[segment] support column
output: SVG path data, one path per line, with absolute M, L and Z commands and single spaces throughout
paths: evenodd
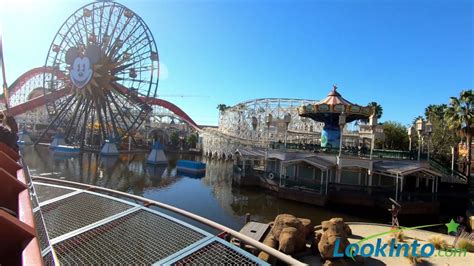
M 368 178 L 368 186 L 372 187 L 370 186 L 372 186 L 373 176 L 373 172 L 371 171 Z
M 279 186 L 282 187 L 282 179 L 284 178 L 285 174 L 285 169 L 286 169 L 283 163 L 281 165 L 281 170 L 279 180 Z
M 436 192 L 435 191 L 435 177 L 433 177 L 432 180 L 432 193 Z
M 404 177 L 403 174 L 400 178 L 401 183 L 400 192 L 403 192 L 403 187 Z
M 416 180 L 416 188 L 419 188 L 420 180 L 420 179 L 417 175 Z
M 243 166 L 242 164 L 243 167 L 242 172 L 242 176 L 245 176 L 245 163 L 246 161 L 243 157 Z
M 399 186 L 398 173 L 396 176 L 396 187 L 395 196 L 395 200 L 398 201 L 398 184 Z
M 323 183 L 324 173 L 322 169 L 320 169 L 321 171 L 321 175 L 320 190 L 320 194 L 322 194 L 323 188 Z
M 358 184 L 360 187 L 361 183 L 361 168 L 357 169 L 359 170 L 358 173 Z
M 325 193 L 327 196 L 328 192 L 328 186 L 330 175 L 330 171 L 329 168 L 326 172 L 326 186 Z

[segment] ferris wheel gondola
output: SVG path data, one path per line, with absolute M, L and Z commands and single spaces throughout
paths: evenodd
M 79 9 L 65 21 L 52 41 L 46 60 L 45 65 L 65 74 L 63 78 L 44 74 L 44 86 L 45 93 L 62 90 L 67 92 L 64 97 L 48 99 L 47 109 L 53 120 L 47 130 L 63 131 L 66 143 L 83 147 L 97 149 L 108 139 L 120 140 L 138 128 L 152 109 L 143 99 L 155 98 L 157 91 L 159 72 L 159 57 L 153 35 L 142 19 L 135 13 L 119 3 L 107 1 L 90 3 Z

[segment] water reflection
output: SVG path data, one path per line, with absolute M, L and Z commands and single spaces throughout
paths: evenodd
M 323 220 L 333 217 L 343 217 L 347 220 L 354 221 L 363 221 L 364 219 L 323 208 L 276 198 L 267 191 L 255 188 L 241 188 L 232 186 L 232 163 L 212 160 L 198 156 L 167 154 L 170 161 L 169 166 L 153 166 L 145 164 L 146 154 L 122 155 L 118 157 L 102 157 L 96 154 L 87 153 L 74 157 L 53 155 L 52 151 L 46 147 L 38 146 L 36 147 L 26 147 L 23 153 L 32 174 L 70 180 L 118 190 L 145 197 L 175 206 L 198 214 L 235 229 L 239 229 L 243 226 L 245 214 L 250 213 L 253 219 L 264 222 L 270 222 L 278 213 L 290 213 L 300 217 L 307 217 L 318 223 Z M 202 178 L 192 178 L 178 175 L 176 168 L 176 159 L 200 160 L 207 164 L 206 169 L 206 175 Z

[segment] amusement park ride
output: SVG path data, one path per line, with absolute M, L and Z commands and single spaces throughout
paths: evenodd
M 143 20 L 135 13 L 121 4 L 110 1 L 102 1 L 88 4 L 80 8 L 65 21 L 54 37 L 47 54 L 44 66 L 26 72 L 7 88 L 4 81 L 4 93 L 1 97 L 9 114 L 20 118 L 22 114 L 24 123 L 30 116 L 30 122 L 40 122 L 48 124 L 37 141 L 50 132 L 62 132 L 68 145 L 89 149 L 97 150 L 108 140 L 122 141 L 129 136 L 133 138 L 141 126 L 152 119 L 154 106 L 159 106 L 170 111 L 173 117 L 185 122 L 198 131 L 200 127 L 180 108 L 168 101 L 156 98 L 159 76 L 159 57 L 153 35 Z M 31 121 L 33 116 L 39 117 L 41 121 Z
M 370 109 L 346 102 L 335 89 L 324 101 L 297 99 L 258 99 L 238 104 L 220 113 L 218 129 L 200 127 L 182 110 L 171 102 L 156 97 L 160 70 L 158 53 L 152 32 L 138 15 L 121 4 L 111 1 L 97 1 L 81 7 L 64 22 L 54 37 L 47 54 L 44 66 L 28 70 L 8 87 L 4 84 L 4 94 L 0 96 L 0 104 L 4 102 L 9 114 L 16 117 L 21 127 L 30 129 L 38 134 L 36 143 L 49 138 L 55 133 L 63 133 L 67 145 L 89 150 L 99 150 L 105 142 L 112 140 L 118 142 L 137 139 L 141 136 L 148 136 L 153 125 L 163 126 L 165 119 L 169 125 L 180 121 L 202 135 L 204 153 L 225 148 L 227 156 L 240 145 L 267 147 L 270 142 L 308 142 L 314 143 L 321 135 L 321 146 L 337 148 L 340 132 L 337 121 L 341 114 L 341 106 L 349 106 L 345 112 L 346 122 L 368 117 Z M 199 95 L 186 97 L 204 97 Z

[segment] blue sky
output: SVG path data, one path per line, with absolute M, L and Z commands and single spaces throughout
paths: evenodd
M 276 97 L 318 99 L 324 98 L 334 83 L 338 84 L 340 92 L 350 101 L 364 105 L 371 101 L 378 101 L 384 108 L 383 120 L 396 120 L 405 124 L 424 111 L 424 107 L 430 104 L 447 103 L 450 96 L 455 96 L 463 89 L 474 87 L 473 2 L 468 0 L 434 1 L 426 0 L 371 0 L 299 1 L 295 0 L 263 1 L 218 0 L 212 1 L 143 1 L 119 1 L 140 15 L 153 33 L 165 71 L 158 88 L 158 93 L 164 95 L 200 95 L 206 97 L 166 98 L 179 106 L 200 124 L 217 124 L 217 104 L 222 103 L 229 105 L 255 98 Z M 67 1 L 1 0 L 0 5 L 0 21 L 3 31 L 5 60 L 7 65 L 7 78 L 10 83 L 28 69 L 43 65 L 52 38 L 67 17 L 89 1 Z

